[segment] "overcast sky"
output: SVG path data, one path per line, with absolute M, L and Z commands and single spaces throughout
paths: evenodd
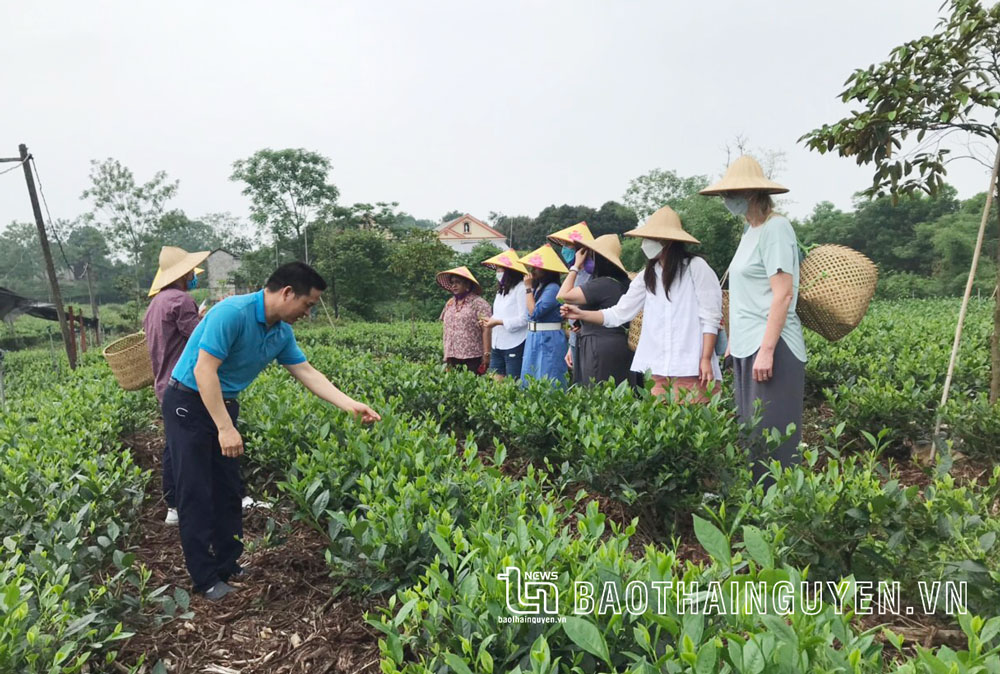
M 455 208 L 485 218 L 490 211 L 534 215 L 548 204 L 600 204 L 622 196 L 630 179 L 657 167 L 716 177 L 725 168 L 725 144 L 741 133 L 756 147 L 786 152 L 787 164 L 777 179 L 791 189 L 785 210 L 802 218 L 822 199 L 849 209 L 853 193 L 869 185 L 871 170 L 848 159 L 807 151 L 796 139 L 818 125 L 838 119 L 847 109 L 836 97 L 851 70 L 884 59 L 895 45 L 933 31 L 941 0 L 843 0 L 836 2 L 533 1 L 219 2 L 99 2 L 0 2 L 0 92 L 0 156 L 16 156 L 18 143 L 24 142 L 35 155 L 53 217 L 71 219 L 88 209 L 78 197 L 88 184 L 89 160 L 117 157 L 143 181 L 162 168 L 181 185 L 173 206 L 193 217 L 224 210 L 245 217 L 248 202 L 229 178 L 232 162 L 262 148 L 304 147 L 330 157 L 342 202 L 390 200 L 417 217 L 435 219 Z M 32 218 L 21 172 L 0 175 L 0 224 Z M 954 163 L 950 178 L 963 198 L 985 189 L 989 170 L 969 161 Z

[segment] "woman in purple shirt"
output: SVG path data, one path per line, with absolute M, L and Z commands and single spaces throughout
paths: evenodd
M 201 313 L 188 291 L 194 289 L 197 284 L 198 265 L 210 255 L 209 251 L 189 253 L 180 248 L 167 246 L 160 249 L 159 268 L 149 291 L 149 296 L 153 297 L 143 320 L 143 327 L 154 373 L 154 389 L 158 401 L 162 407 L 163 398 L 172 370 L 179 359 L 190 336 L 200 321 Z M 165 522 L 175 526 L 178 522 L 174 490 L 174 483 L 169 445 L 165 444 L 162 461 L 162 484 L 164 496 L 168 509 Z

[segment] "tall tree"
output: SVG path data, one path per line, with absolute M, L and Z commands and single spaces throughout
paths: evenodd
M 334 205 L 340 192 L 328 179 L 332 167 L 329 159 L 322 155 L 300 148 L 278 150 L 262 149 L 250 157 L 234 162 L 231 180 L 245 183 L 242 193 L 251 199 L 251 218 L 261 226 L 269 229 L 274 239 L 276 252 L 282 243 L 291 240 L 301 259 L 308 262 L 308 227 L 322 208 Z
M 718 199 L 708 199 L 698 194 L 698 191 L 708 186 L 709 180 L 705 175 L 681 176 L 671 170 L 655 169 L 632 180 L 623 198 L 626 205 L 642 219 L 664 206 L 669 206 L 678 213 L 685 229 L 699 240 L 702 244 L 692 249 L 703 255 L 721 278 L 727 268 L 739 242 L 742 231 L 742 219 L 731 215 Z
M 615 201 L 606 201 L 596 212 L 587 223 L 595 237 L 606 234 L 616 234 L 621 235 L 628 230 L 633 229 L 638 225 L 637 215 L 632 209 Z
M 675 171 L 656 168 L 645 174 L 631 180 L 623 197 L 623 204 L 632 210 L 639 220 L 644 220 L 652 213 L 664 206 L 670 206 L 677 211 L 677 202 L 692 196 L 709 184 L 708 178 L 704 176 L 681 177 Z
M 91 210 L 84 217 L 104 232 L 114 251 L 126 255 L 132 264 L 135 283 L 134 291 L 139 299 L 140 276 L 142 272 L 143 254 L 164 212 L 165 203 L 175 195 L 178 187 L 178 181 L 170 181 L 166 173 L 159 170 L 148 182 L 141 184 L 137 183 L 131 170 L 115 159 L 109 158 L 101 162 L 92 159 L 90 176 L 91 186 L 82 192 L 81 199 L 91 201 Z
M 874 165 L 872 184 L 866 191 L 870 195 L 890 194 L 893 198 L 922 191 L 935 194 L 943 185 L 952 149 L 944 142 L 949 139 L 971 149 L 973 140 L 979 139 L 995 150 L 1000 139 L 1000 3 L 987 7 L 979 0 L 949 0 L 947 14 L 938 22 L 935 33 L 908 42 L 892 50 L 887 61 L 854 71 L 848 78 L 840 99 L 860 106 L 842 119 L 809 132 L 800 139 L 810 148 L 823 153 L 836 150 L 840 156 L 853 157 L 859 165 Z M 991 402 L 1000 397 L 1000 296 L 998 292 L 991 346 L 992 365 Z M 995 253 L 1000 263 L 1000 246 Z
M 391 242 L 382 230 L 359 229 L 324 229 L 316 236 L 315 245 L 317 268 L 329 283 L 335 314 L 339 317 L 341 310 L 345 310 L 365 320 L 374 320 L 377 315 L 377 305 L 388 298 L 392 279 L 387 273 Z
M 37 292 L 39 280 L 43 279 L 45 274 L 36 225 L 32 223 L 20 222 L 11 222 L 0 234 L 0 285 L 19 292 Z
M 421 316 L 427 318 L 437 317 L 444 300 L 443 292 L 436 283 L 435 278 L 438 272 L 448 268 L 454 254 L 453 250 L 440 242 L 435 232 L 423 230 L 411 230 L 405 234 L 393 248 L 389 260 L 389 271 L 401 295 L 407 300 L 411 317 Z

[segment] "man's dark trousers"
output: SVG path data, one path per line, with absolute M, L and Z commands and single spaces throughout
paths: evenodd
M 165 430 L 172 457 L 180 534 L 186 565 L 194 583 L 195 590 L 202 592 L 239 570 L 238 560 L 243 551 L 242 534 L 241 484 L 238 458 L 229 458 L 222 455 L 216 426 L 198 393 L 168 386 L 165 393 L 163 406 Z M 239 407 L 237 400 L 224 403 L 235 427 L 237 422 Z
M 165 502 L 168 508 L 177 508 L 175 493 L 173 469 L 172 455 L 171 457 L 169 442 L 165 442 L 162 457 L 162 490 Z

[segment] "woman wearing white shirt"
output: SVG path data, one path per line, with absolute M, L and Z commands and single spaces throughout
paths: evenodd
M 493 313 L 491 317 L 482 321 L 484 327 L 492 328 L 492 347 L 489 367 L 495 379 L 500 380 L 507 376 L 517 379 L 521 373 L 524 349 L 528 325 L 528 315 L 523 277 L 528 273 L 527 268 L 519 262 L 517 253 L 511 249 L 486 260 L 482 264 L 496 271 L 499 288 L 493 304 Z
M 693 402 L 708 402 L 708 384 L 722 377 L 715 351 L 715 343 L 722 316 L 721 307 L 722 297 L 718 277 L 704 259 L 689 252 L 684 244 L 700 242 L 683 229 L 679 216 L 666 205 L 651 215 L 643 225 L 624 234 L 642 238 L 642 249 L 648 260 L 645 271 L 633 279 L 628 290 L 613 308 L 597 311 L 583 311 L 569 304 L 562 307 L 563 316 L 612 327 L 624 324 L 643 311 L 642 328 L 631 369 L 640 373 L 650 370 L 655 384 L 651 392 L 657 396 L 669 389 L 677 399 L 691 390 Z

